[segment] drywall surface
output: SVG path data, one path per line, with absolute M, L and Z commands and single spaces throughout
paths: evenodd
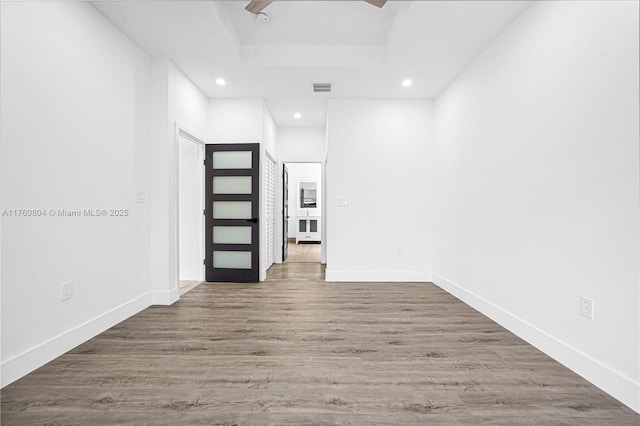
M 178 196 L 179 210 L 179 220 L 178 231 L 179 243 L 178 247 L 179 255 L 179 280 L 187 280 L 200 281 L 204 280 L 204 219 L 203 215 L 204 205 L 204 145 L 184 136 L 179 136 L 178 147 L 178 154 L 179 174 L 178 178 L 179 192 Z
M 209 100 L 208 119 L 208 133 L 207 142 L 212 143 L 260 143 L 264 135 L 263 131 L 264 123 L 264 100 L 259 98 L 235 99 L 218 98 Z
M 169 95 L 169 111 L 170 115 L 169 132 L 173 138 L 174 122 L 176 122 L 199 138 L 205 140 L 208 129 L 208 114 L 209 100 L 199 88 L 189 79 L 185 75 L 172 61 L 168 61 Z
M 328 146 L 326 170 L 327 281 L 431 281 L 432 200 L 432 179 L 431 175 L 433 132 L 432 118 L 433 110 L 431 100 L 372 99 L 368 100 L 330 100 L 328 107 Z
M 207 129 L 209 99 L 170 61 L 165 59 L 153 59 L 151 65 L 151 144 L 149 154 L 151 160 L 150 197 L 149 195 L 151 236 L 150 241 L 151 284 L 154 304 L 170 304 L 179 299 L 178 280 L 178 176 L 177 172 L 178 160 L 178 127 L 200 140 L 204 140 Z
M 277 208 L 278 214 L 282 214 L 283 204 L 283 190 L 282 175 L 283 171 L 282 167 L 283 163 L 292 162 L 308 162 L 321 163 L 321 168 L 324 168 L 324 162 L 326 158 L 326 126 L 319 127 L 282 127 L 278 128 L 278 134 L 277 143 L 279 164 L 277 176 L 278 181 L 277 204 Z M 282 262 L 282 247 L 284 234 L 282 221 L 278 220 L 276 228 L 276 262 Z M 289 225 L 289 236 L 295 236 L 295 230 Z M 322 248 L 323 254 L 325 249 L 324 240 L 324 232 L 325 227 L 323 225 L 322 232 L 323 239 Z M 295 183 L 290 183 L 289 189 L 295 191 Z M 290 217 L 293 217 L 292 212 L 295 213 L 290 206 Z M 323 179 L 320 179 L 323 189 L 324 185 Z M 325 256 L 321 257 L 325 262 Z
M 266 175 L 267 171 L 265 167 L 267 152 L 277 163 L 277 147 L 278 129 L 263 99 L 259 98 L 233 99 L 218 98 L 209 100 L 208 117 L 208 143 L 260 143 L 260 186 L 261 190 L 260 205 L 260 280 L 264 280 L 266 276 L 266 271 L 270 265 L 266 258 L 267 230 L 266 222 L 267 218 L 266 205 Z
M 278 154 L 280 162 L 324 162 L 326 155 L 326 127 L 283 127 L 279 128 L 277 145 L 278 147 Z
M 147 205 L 136 201 L 137 191 L 145 192 L 149 133 L 148 95 L 149 58 L 88 3 L 1 3 L 1 117 L 2 211 L 39 211 L 47 215 L 26 216 L 12 212 L 2 217 L 2 385 L 9 383 L 149 305 L 151 301 L 148 264 L 139 261 L 148 249 Z M 62 282 L 72 282 L 72 298 L 62 301 Z
M 436 99 L 436 189 L 434 232 L 434 281 L 518 334 L 636 410 L 640 410 L 639 373 L 639 195 L 638 2 L 535 2 Z M 594 299 L 594 319 L 579 316 L 580 296 Z

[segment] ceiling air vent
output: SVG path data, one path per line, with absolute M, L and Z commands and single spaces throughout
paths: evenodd
M 331 83 L 313 83 L 313 92 L 316 93 L 326 93 L 331 92 Z

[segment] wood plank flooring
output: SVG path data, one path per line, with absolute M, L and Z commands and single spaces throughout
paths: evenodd
M 289 242 L 288 247 L 288 256 L 284 263 L 301 263 L 312 262 L 319 263 L 321 260 L 321 243 L 300 243 L 296 244 L 295 239 Z
M 202 281 L 186 280 L 181 280 L 179 284 L 179 288 L 180 296 L 182 296 L 195 288 L 199 285 L 203 283 Z
M 320 264 L 295 263 L 272 266 L 268 281 L 258 284 L 206 283 L 195 288 L 171 307 L 150 307 L 0 391 L 2 425 L 423 425 L 427 424 L 556 425 L 639 425 L 640 416 L 499 326 L 430 283 L 323 283 L 323 268 Z

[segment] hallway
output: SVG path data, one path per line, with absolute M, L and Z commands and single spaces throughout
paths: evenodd
M 599 424 L 632 425 L 640 422 L 640 416 L 506 330 L 430 283 L 324 283 L 324 265 L 307 263 L 274 264 L 266 282 L 254 284 L 206 283 L 197 287 L 172 306 L 156 306 L 147 309 L 1 390 L 1 424 L 130 425 L 209 425 L 214 424 L 265 425 L 482 424 Z
M 321 259 L 321 243 L 295 243 L 295 239 L 290 239 L 288 246 L 288 255 L 285 263 L 320 263 Z

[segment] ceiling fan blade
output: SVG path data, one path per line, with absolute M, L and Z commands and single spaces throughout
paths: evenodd
M 252 13 L 257 14 L 259 13 L 274 1 L 272 0 L 253 0 L 244 8 L 248 11 Z
M 367 2 L 379 8 L 382 8 L 385 4 L 387 0 L 364 0 Z

